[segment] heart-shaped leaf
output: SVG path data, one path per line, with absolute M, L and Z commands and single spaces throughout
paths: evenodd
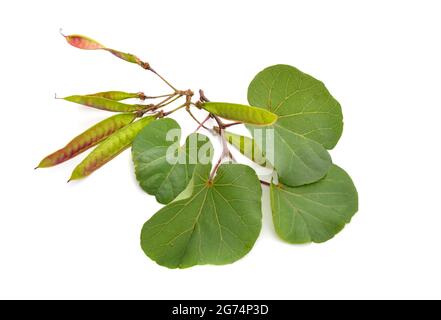
M 132 156 L 135 166 L 135 171 L 136 177 L 142 189 L 151 195 L 155 195 L 158 202 L 165 204 L 170 202 L 178 196 L 187 186 L 192 176 L 195 165 L 198 161 L 198 151 L 207 141 L 205 136 L 198 134 L 193 134 L 188 137 L 184 145 L 180 147 L 181 129 L 175 120 L 168 118 L 163 118 L 153 123 L 145 128 L 139 133 L 134 142 L 132 148 Z
M 188 198 L 170 203 L 159 211 L 144 225 L 141 235 L 141 244 L 146 255 L 161 265 L 171 268 L 185 268 L 197 265 L 210 264 L 219 265 L 232 263 L 247 254 L 253 246 L 260 232 L 261 226 L 261 187 L 255 172 L 248 166 L 236 164 L 225 164 L 220 166 L 213 181 L 209 180 L 211 165 L 199 165 L 195 168 L 192 182 L 192 193 Z
M 326 149 L 332 149 L 338 141 L 342 133 L 343 126 L 341 108 L 339 104 L 331 95 L 322 82 L 308 75 L 293 67 L 285 65 L 276 65 L 263 70 L 254 78 L 249 87 L 248 96 L 249 103 L 255 106 L 264 108 L 278 115 L 278 121 L 270 128 L 274 130 L 274 165 L 279 175 L 280 181 L 291 186 L 297 186 L 315 182 L 325 176 L 331 165 L 331 159 Z M 253 135 L 256 128 L 249 127 Z
M 288 242 L 296 244 L 314 242 L 319 243 L 324 242 L 332 238 L 346 226 L 358 209 L 358 197 L 356 189 L 351 179 L 345 171 L 337 166 L 332 165 L 326 177 L 316 183 L 299 187 L 289 187 L 281 184 L 277 185 L 271 184 L 271 202 L 273 218 L 275 229 L 279 236 Z

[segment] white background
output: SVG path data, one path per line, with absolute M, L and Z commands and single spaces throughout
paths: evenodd
M 143 299 L 242 298 L 300 299 L 314 298 L 441 298 L 441 275 L 440 144 L 441 6 L 439 1 L 192 1 L 2 1 L 0 5 L 1 48 L 0 71 L 1 82 L 0 269 L 0 298 L 139 298 Z M 54 99 L 55 92 L 60 96 L 109 90 L 144 91 L 148 94 L 161 93 L 167 89 L 150 74 L 135 66 L 123 62 L 104 52 L 87 52 L 70 47 L 58 33 L 60 26 L 67 33 L 86 34 L 113 48 L 135 53 L 148 61 L 181 88 L 204 89 L 211 99 L 245 103 L 248 83 L 262 68 L 279 63 L 291 64 L 322 80 L 343 106 L 346 128 L 339 144 L 331 153 L 335 162 L 349 172 L 357 185 L 360 197 L 360 210 L 350 225 L 334 239 L 322 245 L 293 246 L 280 241 L 273 230 L 268 204 L 264 205 L 264 227 L 254 249 L 243 259 L 231 265 L 220 267 L 196 267 L 185 270 L 171 270 L 158 266 L 144 255 L 139 245 L 139 233 L 144 222 L 161 207 L 152 197 L 143 193 L 135 181 L 129 151 L 123 154 L 84 181 L 66 184 L 66 180 L 80 158 L 52 169 L 32 170 L 40 159 L 107 114 Z M 189 130 L 195 126 L 183 112 L 178 116 Z

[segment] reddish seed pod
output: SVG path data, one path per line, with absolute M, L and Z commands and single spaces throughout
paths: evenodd
M 103 45 L 96 41 L 88 37 L 80 35 L 74 34 L 75 35 L 71 35 L 65 36 L 63 35 L 68 43 L 77 48 L 85 50 L 93 50 L 102 49 L 106 48 Z
M 156 119 L 158 115 L 154 115 L 145 117 L 122 128 L 114 133 L 96 147 L 74 170 L 69 181 L 83 178 L 89 175 L 114 158 L 130 146 L 137 135 L 142 129 L 152 121 Z
M 94 146 L 121 128 L 122 128 L 133 122 L 137 115 L 130 113 L 125 113 L 113 116 L 102 121 L 93 126 L 73 139 L 63 148 L 45 157 L 40 163 L 37 168 L 42 168 L 51 167 L 71 159 L 81 153 Z
M 140 66 L 145 69 L 149 69 L 150 67 L 148 63 L 143 61 L 136 56 L 132 54 L 119 51 L 114 49 L 108 48 L 104 46 L 98 42 L 86 36 L 80 35 L 74 34 L 76 35 L 69 35 L 67 36 L 63 35 L 68 43 L 73 46 L 80 49 L 87 50 L 104 50 L 109 52 L 119 58 L 128 62 L 136 64 Z

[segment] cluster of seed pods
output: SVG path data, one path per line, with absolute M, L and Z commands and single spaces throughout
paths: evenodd
M 69 181 L 86 177 L 116 156 L 131 145 L 138 132 L 146 125 L 157 117 L 158 114 L 145 117 L 137 121 L 133 122 L 137 117 L 149 110 L 150 105 L 132 104 L 127 104 L 117 101 L 132 98 L 141 98 L 145 97 L 143 93 L 128 93 L 120 91 L 110 91 L 87 95 L 76 95 L 64 98 L 65 100 L 78 103 L 87 106 L 103 110 L 120 113 L 104 120 L 96 124 L 71 140 L 66 146 L 54 152 L 43 159 L 36 168 L 45 168 L 57 165 L 71 159 L 94 146 L 98 145 L 74 170 Z
M 122 113 L 124 114 L 119 114 L 106 119 L 98 123 L 73 139 L 63 148 L 49 155 L 42 160 L 38 166 L 40 168 L 51 167 L 69 160 L 99 143 L 118 130 L 133 122 L 136 117 L 136 115 L 132 113 Z
M 174 90 L 176 94 L 152 97 L 147 97 L 141 92 L 134 93 L 119 91 L 107 91 L 84 95 L 74 95 L 62 98 L 67 101 L 102 110 L 121 113 L 98 123 L 73 139 L 64 147 L 45 157 L 39 164 L 38 168 L 50 167 L 66 161 L 96 145 L 96 147 L 74 170 L 69 181 L 79 179 L 87 176 L 108 162 L 131 145 L 133 141 L 141 129 L 160 116 L 168 115 L 162 111 L 154 113 L 158 108 L 176 100 L 175 96 L 181 97 L 184 91 L 178 91 L 167 81 L 153 70 L 148 63 L 143 61 L 134 55 L 106 47 L 100 43 L 88 37 L 80 35 L 63 35 L 67 42 L 74 47 L 85 50 L 101 50 L 106 51 L 125 61 L 136 64 L 156 74 Z M 219 116 L 225 119 L 237 121 L 255 125 L 267 126 L 277 122 L 277 116 L 269 111 L 259 108 L 237 104 L 214 102 L 210 102 L 205 98 L 198 106 L 213 115 Z M 258 148 L 250 138 L 242 137 L 237 137 L 227 132 L 225 136 L 239 151 L 260 164 L 265 164 L 266 160 Z M 168 97 L 159 105 L 133 104 L 122 102 L 123 100 L 132 99 L 144 100 L 148 98 L 157 98 L 160 97 Z M 190 96 L 186 94 L 187 104 L 177 107 L 173 112 L 185 106 L 190 107 L 192 91 Z M 149 111 L 149 116 L 142 118 Z M 136 117 L 142 117 L 136 121 Z
M 69 181 L 79 179 L 87 176 L 108 162 L 130 146 L 141 129 L 158 117 L 159 113 L 153 114 L 137 120 L 135 118 L 142 117 L 153 105 L 131 104 L 120 102 L 127 99 L 138 99 L 142 101 L 146 99 L 145 93 L 140 92 L 134 93 L 119 91 L 106 91 L 84 95 L 71 95 L 62 99 L 89 107 L 112 112 L 119 112 L 119 114 L 110 117 L 96 124 L 71 140 L 67 145 L 47 156 L 40 162 L 37 168 L 45 168 L 54 166 L 69 160 L 91 148 L 97 146 L 74 170 Z M 75 47 L 86 50 L 104 50 L 128 62 L 137 64 L 146 69 L 150 68 L 149 64 L 140 60 L 135 55 L 108 48 L 93 39 L 80 35 L 63 35 L 69 44 Z
M 126 126 L 120 129 L 105 140 L 94 149 L 74 170 L 69 181 L 84 178 L 111 160 L 130 146 L 135 138 L 142 129 L 152 121 L 156 119 L 157 115 L 154 115 L 145 117 Z

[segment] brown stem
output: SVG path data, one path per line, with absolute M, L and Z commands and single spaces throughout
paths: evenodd
M 226 128 L 237 125 L 241 124 L 244 122 L 239 122 L 239 121 L 238 122 L 228 123 L 230 124 L 225 124 L 224 123 L 223 128 Z
M 196 132 L 202 127 L 207 130 L 209 130 L 208 128 L 203 125 L 211 118 L 211 116 L 209 113 L 206 118 L 201 122 L 197 121 L 199 122 L 199 124 L 197 128 L 194 132 Z
M 162 115 L 162 117 L 168 116 L 169 115 L 187 106 L 185 105 L 187 104 L 183 104 L 179 106 L 174 109 L 171 110 L 167 112 L 163 112 Z
M 158 105 L 160 107 L 164 107 L 174 102 L 183 96 L 181 95 L 179 95 L 169 101 L 163 102 Z
M 198 123 L 198 125 L 199 125 L 203 128 L 207 130 L 209 130 L 209 128 L 208 128 L 201 123 L 194 115 L 189 108 L 186 108 L 186 110 L 196 123 Z
M 174 95 L 169 96 L 160 102 L 156 104 L 157 108 L 158 108 L 164 104 L 168 101 L 172 99 L 176 96 L 176 94 L 172 94 Z
M 149 70 L 155 74 L 164 82 L 172 89 L 176 92 L 178 91 L 175 87 L 162 76 L 152 68 L 149 65 L 148 70 Z
M 154 96 L 149 96 L 143 95 L 145 94 L 141 92 L 140 91 L 139 96 L 141 100 L 151 99 L 155 99 L 168 97 L 173 96 L 176 94 L 174 93 L 169 94 Z
M 263 185 L 268 186 L 272 185 L 270 183 L 262 180 L 260 180 L 260 183 Z
M 199 91 L 200 99 L 200 101 L 205 102 L 210 102 L 210 101 L 205 95 L 204 91 L 201 88 Z
M 228 145 L 227 141 L 224 136 L 224 131 L 223 133 L 225 126 L 226 126 L 218 116 L 210 113 L 210 116 L 214 118 L 217 123 L 219 127 L 219 135 L 221 139 L 223 150 L 222 148 L 222 153 L 218 161 L 212 171 L 210 175 L 210 180 L 212 180 L 214 176 L 224 157 L 229 157 L 231 160 L 236 161 L 233 156 L 228 147 Z M 200 100 L 202 102 L 208 102 L 210 101 L 205 95 L 204 91 L 201 89 L 199 90 Z
M 219 136 L 221 137 L 222 145 L 222 154 L 221 154 L 217 163 L 213 169 L 210 175 L 210 181 L 213 178 L 219 166 L 223 159 L 223 158 L 228 157 L 232 160 L 235 161 L 234 157 L 233 156 L 228 147 L 228 145 L 227 141 L 224 136 L 224 131 L 223 127 L 224 125 L 222 121 L 217 115 L 211 114 L 210 114 L 215 120 L 217 123 L 219 127 Z
M 212 181 L 216 172 L 219 167 L 221 163 L 223 158 L 222 155 L 221 155 L 218 160 L 216 164 L 210 174 L 209 181 Z
M 135 112 L 135 113 L 137 117 L 141 117 L 146 113 L 150 111 L 155 111 L 157 109 L 156 105 L 150 104 L 151 105 L 142 106 L 145 107 L 141 110 Z

